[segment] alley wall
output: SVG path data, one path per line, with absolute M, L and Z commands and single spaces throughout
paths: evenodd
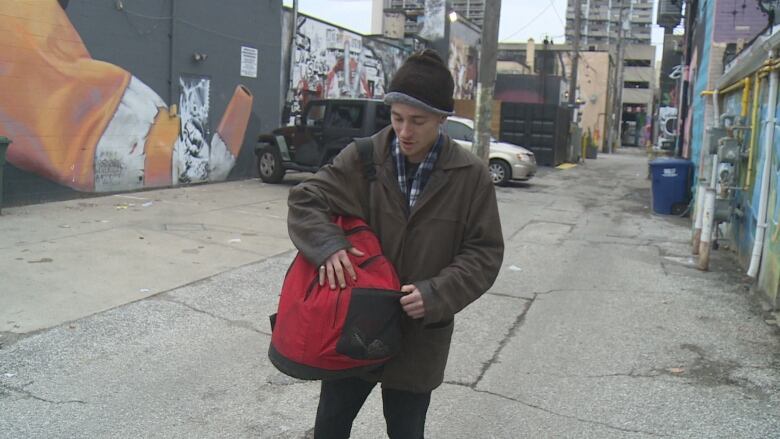
M 49 0 L 34 2 L 6 0 L 0 3 L 0 30 L 5 36 L 0 43 L 0 133 L 13 141 L 8 151 L 3 186 L 5 204 L 29 203 L 76 197 L 85 194 L 118 192 L 249 177 L 255 173 L 253 148 L 257 134 L 277 127 L 280 119 L 279 92 L 281 57 L 281 1 L 229 0 L 216 5 L 208 0 L 64 1 Z

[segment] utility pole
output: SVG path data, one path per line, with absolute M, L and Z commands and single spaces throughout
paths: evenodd
M 612 110 L 612 128 L 610 131 L 610 139 L 608 142 L 608 152 L 613 153 L 613 145 L 616 141 L 620 142 L 621 134 L 622 105 L 624 54 L 625 49 L 623 41 L 623 32 L 626 27 L 623 22 L 623 13 L 624 9 L 623 0 L 618 0 L 619 6 L 618 34 L 617 43 L 617 58 L 616 69 Z
M 573 143 L 576 138 L 575 134 L 577 131 L 577 117 L 578 111 L 576 95 L 578 76 L 579 50 L 581 31 L 581 0 L 575 0 L 574 5 L 574 38 L 572 44 L 572 58 L 568 102 L 572 118 L 570 122 L 570 147 L 569 158 L 573 161 L 576 156 L 574 151 L 581 149 L 582 140 L 579 146 Z M 584 161 L 584 155 L 580 158 Z
M 481 39 L 481 47 L 478 84 L 477 85 L 474 150 L 475 154 L 487 164 L 489 155 L 490 130 L 492 114 L 492 108 L 496 76 L 497 53 L 501 0 L 486 0 Z
M 574 7 L 574 27 L 573 54 L 571 69 L 572 69 L 569 87 L 569 105 L 574 112 L 576 101 L 576 92 L 578 77 L 579 48 L 581 35 L 581 0 L 575 0 Z

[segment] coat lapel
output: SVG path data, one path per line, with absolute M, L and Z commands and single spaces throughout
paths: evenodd
M 383 162 L 382 168 L 381 166 L 382 171 L 378 177 L 378 179 L 384 187 L 387 193 L 391 194 L 392 200 L 405 214 L 404 216 L 407 216 L 408 208 L 405 197 L 401 192 L 395 173 L 393 159 L 388 159 Z
M 449 179 L 448 175 L 440 168 L 436 168 L 432 174 L 420 197 L 412 208 L 411 212 L 409 216 L 410 219 L 426 204 L 445 186 Z
M 374 135 L 375 142 L 379 143 L 382 158 L 381 169 L 378 179 L 388 192 L 393 194 L 393 202 L 406 213 L 409 220 L 443 188 L 449 182 L 449 170 L 469 165 L 469 161 L 463 155 L 468 153 L 463 151 L 460 146 L 454 143 L 450 138 L 445 136 L 444 145 L 434 169 L 420 197 L 412 208 L 410 213 L 406 200 L 405 195 L 401 193 L 395 173 L 395 167 L 389 151 L 390 145 L 393 135 L 390 126 Z

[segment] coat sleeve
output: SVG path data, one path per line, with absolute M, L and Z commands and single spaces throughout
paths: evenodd
M 479 175 L 480 183 L 471 200 L 467 217 L 467 229 L 459 252 L 452 262 L 433 278 L 415 282 L 415 286 L 421 291 L 425 308 L 424 325 L 448 321 L 458 312 L 486 292 L 493 284 L 499 272 L 503 260 L 504 244 L 496 198 L 495 189 L 486 168 Z
M 313 176 L 292 188 L 288 198 L 288 233 L 294 245 L 313 264 L 320 265 L 332 254 L 350 246 L 340 227 L 333 223 L 333 215 L 354 216 L 366 219 L 364 204 L 367 194 L 367 183 L 361 171 L 356 147 L 354 143 L 347 147 L 334 159 L 333 163 L 322 168 Z

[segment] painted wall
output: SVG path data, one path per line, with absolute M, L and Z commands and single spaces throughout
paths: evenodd
M 285 104 L 284 123 L 293 124 L 296 117 L 300 114 L 309 100 L 317 98 L 381 98 L 385 93 L 393 74 L 398 70 L 409 52 L 403 48 L 375 40 L 299 13 L 293 54 L 292 81 L 292 91 Z M 285 10 L 284 34 L 287 35 L 292 16 L 291 11 Z M 285 37 L 283 51 L 287 51 L 289 45 Z
M 780 283 L 780 193 L 778 189 L 778 179 L 780 175 L 780 130 L 775 128 L 772 144 L 772 155 L 770 168 L 768 218 L 768 225 L 758 279 L 758 288 L 765 293 L 775 308 L 780 308 L 780 301 L 778 297 L 778 287 Z M 756 178 L 753 186 L 752 206 L 756 206 L 751 214 L 753 220 L 745 226 L 755 228 L 755 218 L 757 217 L 760 194 L 759 189 L 763 171 L 763 165 L 767 159 L 767 152 L 759 142 L 760 158 L 756 165 Z M 779 114 L 780 105 L 776 105 L 775 113 Z M 766 132 L 762 132 L 762 137 L 766 136 Z M 765 114 L 761 121 L 766 121 Z
M 580 109 L 582 114 L 580 122 L 580 126 L 584 134 L 590 132 L 593 140 L 597 147 L 602 151 L 605 144 L 606 121 L 607 107 L 610 95 L 608 82 L 610 65 L 610 57 L 608 52 L 582 52 L 580 61 L 578 65 L 578 84 L 580 97 L 585 103 Z
M 0 110 L 0 133 L 14 140 L 8 152 L 3 186 L 5 202 L 13 204 L 77 197 L 81 193 L 105 193 L 247 177 L 254 173 L 253 145 L 256 134 L 275 127 L 279 117 L 279 106 L 266 104 L 278 101 L 281 7 L 274 2 L 231 0 L 217 9 L 208 0 L 191 0 L 185 4 L 171 0 L 140 0 L 122 3 L 87 1 L 76 2 L 3 0 L 0 8 Z
M 682 67 L 683 61 L 681 48 L 684 43 L 684 38 L 682 35 L 664 34 L 663 55 L 660 68 L 659 86 L 661 91 L 660 98 L 660 106 L 667 107 L 679 108 L 679 89 L 680 79 L 682 75 Z
M 480 35 L 479 31 L 460 20 L 450 24 L 448 66 L 455 82 L 454 99 L 476 99 L 476 94 L 477 75 L 479 62 L 478 47 L 479 47 Z
M 747 161 L 743 161 L 736 170 L 737 186 L 744 189 L 735 192 L 734 205 L 744 213 L 742 217 L 720 227 L 728 231 L 728 235 L 735 243 L 735 249 L 740 263 L 746 270 L 749 264 L 756 232 L 760 193 L 760 184 L 763 174 L 763 168 L 768 154 L 764 144 L 766 137 L 768 78 L 764 78 L 759 87 L 758 126 L 759 130 L 757 142 L 754 147 L 755 154 L 752 174 L 748 180 L 747 173 Z M 764 292 L 775 307 L 780 307 L 778 299 L 778 289 L 780 282 L 780 194 L 778 190 L 778 179 L 780 175 L 780 130 L 776 130 L 772 144 L 773 153 L 770 179 L 767 234 L 757 284 L 758 289 Z M 723 97 L 722 108 L 723 113 L 742 114 L 742 102 L 741 90 Z M 751 145 L 750 133 L 743 134 L 737 133 L 738 138 L 745 145 Z M 750 121 L 753 99 L 751 90 L 747 113 Z M 775 110 L 780 112 L 780 104 Z
M 700 164 L 700 152 L 709 140 L 705 128 L 713 123 L 711 98 L 701 96 L 702 91 L 710 89 L 723 72 L 723 59 L 727 43 L 747 42 L 763 29 L 767 19 L 751 5 L 743 10 L 737 5 L 725 1 L 715 2 L 699 2 L 698 25 L 694 33 L 693 59 L 689 76 L 694 85 L 692 93 L 692 117 L 688 129 L 690 143 L 687 151 L 696 164 L 698 174 L 710 172 L 708 160 Z M 758 104 L 756 108 L 758 123 L 757 138 L 755 142 L 753 171 L 748 179 L 747 161 L 741 162 L 735 169 L 737 178 L 736 185 L 740 189 L 735 192 L 733 204 L 743 215 L 720 227 L 732 241 L 740 264 L 746 269 L 749 263 L 756 231 L 759 200 L 759 183 L 762 177 L 763 167 L 768 155 L 764 145 L 766 134 L 768 79 L 764 79 L 758 85 Z M 775 307 L 780 306 L 778 299 L 778 288 L 780 284 L 780 202 L 777 184 L 780 171 L 780 131 L 776 131 L 772 144 L 773 152 L 770 181 L 769 222 L 757 285 Z M 749 108 L 742 108 L 742 90 L 721 96 L 720 105 L 721 112 L 737 115 L 747 112 L 749 121 L 752 116 L 755 82 L 751 81 L 751 90 L 748 101 Z M 742 133 L 736 132 L 737 139 L 747 148 L 753 141 L 750 132 Z
M 761 32 L 768 21 L 754 3 L 742 8 L 740 4 L 726 0 L 714 1 L 698 1 L 697 25 L 694 31 L 693 60 L 690 67 L 691 80 L 694 85 L 691 100 L 691 116 L 687 122 L 687 133 L 684 154 L 694 160 L 696 173 L 709 172 L 700 162 L 701 147 L 707 140 L 706 127 L 710 125 L 713 108 L 710 97 L 701 96 L 701 92 L 710 89 L 723 72 L 723 57 L 728 43 L 748 42 Z
M 702 164 L 700 158 L 700 151 L 704 140 L 705 126 L 709 125 L 705 119 L 710 116 L 710 98 L 701 95 L 702 92 L 709 89 L 710 85 L 716 78 L 709 78 L 712 38 L 712 22 L 713 1 L 703 1 L 698 4 L 699 8 L 697 15 L 697 26 L 693 32 L 692 61 L 688 71 L 689 79 L 693 89 L 690 95 L 690 115 L 686 121 L 685 131 L 687 132 L 683 155 L 690 158 L 694 163 L 695 179 L 702 173 Z
M 603 151 L 605 143 L 606 118 L 610 96 L 609 77 L 611 62 L 609 51 L 586 51 L 580 53 L 580 60 L 578 64 L 578 98 L 584 102 L 580 109 L 580 126 L 584 136 L 590 131 L 591 137 L 598 148 Z M 564 71 L 570 71 L 572 63 L 571 57 L 568 53 L 563 55 Z

